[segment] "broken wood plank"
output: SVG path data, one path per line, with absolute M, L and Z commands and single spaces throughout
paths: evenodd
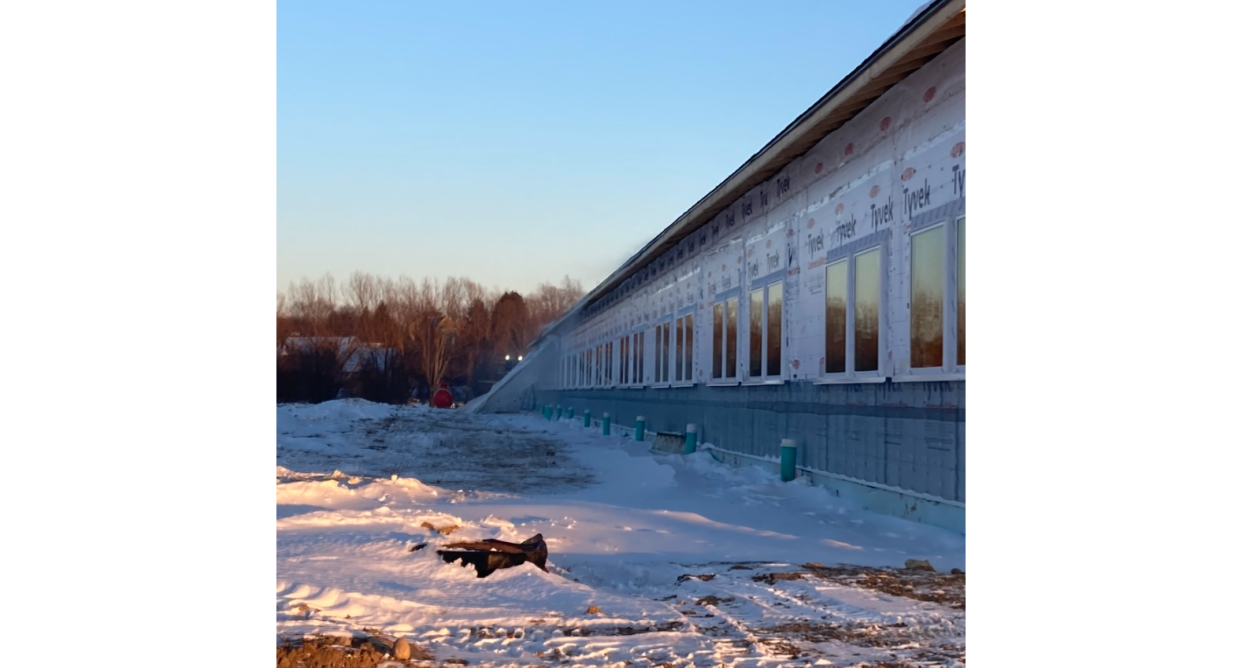
M 448 563 L 461 562 L 462 566 L 474 565 L 479 578 L 483 578 L 497 570 L 517 566 L 528 562 L 547 573 L 546 563 L 548 554 L 547 547 L 542 534 L 536 535 L 520 543 L 514 543 L 493 539 L 487 539 L 480 541 L 465 541 L 448 544 L 436 552 Z

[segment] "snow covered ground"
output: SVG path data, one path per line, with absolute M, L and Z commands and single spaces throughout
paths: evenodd
M 592 666 L 965 665 L 964 576 L 947 573 L 965 567 L 965 538 L 947 531 L 861 510 L 801 481 L 786 483 L 760 468 L 730 469 L 702 453 L 690 456 L 653 455 L 644 444 L 582 428 L 581 420 L 548 422 L 538 415 L 482 415 L 345 400 L 316 405 L 277 406 L 277 639 L 315 634 L 398 635 L 431 651 L 439 661 L 461 659 L 472 665 L 588 665 Z M 444 543 L 489 538 L 519 541 L 541 532 L 549 546 L 548 574 L 529 564 L 477 578 L 473 568 L 442 562 L 433 548 Z M 937 574 L 899 570 L 909 558 L 930 560 Z

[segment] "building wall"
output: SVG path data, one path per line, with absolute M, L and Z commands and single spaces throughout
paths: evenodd
M 703 440 L 739 453 L 774 455 L 780 437 L 793 437 L 805 444 L 801 455 L 808 468 L 963 502 L 965 361 L 959 358 L 957 315 L 966 305 L 958 302 L 959 258 L 965 250 L 957 231 L 965 226 L 965 43 L 963 39 L 898 85 L 769 180 L 739 198 L 716 217 L 587 309 L 574 326 L 563 329 L 557 342 L 555 379 L 535 386 L 536 403 L 570 403 L 613 412 L 619 423 L 643 413 L 652 427 L 680 431 L 688 421 L 704 425 Z M 718 306 L 726 321 L 730 302 L 736 305 L 736 340 L 714 326 Z M 672 354 L 667 378 L 656 369 L 664 355 L 657 343 L 667 322 Z M 761 303 L 783 297 L 779 315 L 749 305 L 756 289 Z M 845 354 L 828 340 L 841 332 L 835 322 L 855 323 L 845 329 Z M 759 332 L 758 368 L 751 364 L 750 329 Z M 878 311 L 867 309 L 866 286 L 877 284 Z M 680 328 L 693 348 L 684 359 L 675 333 Z M 930 328 L 941 337 L 920 341 L 912 333 Z M 727 376 L 730 347 L 736 353 L 735 377 Z M 678 379 L 676 360 L 690 364 Z M 780 356 L 768 353 L 769 339 Z M 843 303 L 828 297 L 846 293 Z
M 948 382 L 816 385 L 809 383 L 732 387 L 698 386 L 672 389 L 536 390 L 533 404 L 573 407 L 577 416 L 587 409 L 597 418 L 607 412 L 618 427 L 632 427 L 640 414 L 646 419 L 647 430 L 684 433 L 689 422 L 699 427 L 699 441 L 726 450 L 760 458 L 779 458 L 781 438 L 795 438 L 799 446 L 798 467 L 914 492 L 950 501 L 965 503 L 964 382 Z

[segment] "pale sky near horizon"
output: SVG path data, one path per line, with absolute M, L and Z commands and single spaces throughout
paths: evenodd
M 340 283 L 356 270 L 390 278 L 466 276 L 490 288 L 527 290 L 569 275 L 589 290 L 725 178 L 859 64 L 923 4 L 923 0 L 791 1 L 776 5 L 734 2 L 520 3 L 366 2 L 280 1 L 277 13 L 277 291 L 286 290 L 291 282 L 331 273 Z

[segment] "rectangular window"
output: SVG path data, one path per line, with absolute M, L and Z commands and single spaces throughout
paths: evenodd
M 655 325 L 652 329 L 653 333 L 654 349 L 654 363 L 653 384 L 657 384 L 661 382 L 661 365 L 662 353 L 660 343 L 661 338 L 659 329 L 659 325 Z
M 762 377 L 763 325 L 763 314 L 764 288 L 750 292 L 749 315 L 749 347 L 748 376 L 752 378 Z
M 723 363 L 722 359 L 723 319 L 723 304 L 718 303 L 713 305 L 712 342 L 711 348 L 713 361 L 712 362 L 712 379 L 721 379 Z
M 957 341 L 957 355 L 956 364 L 963 367 L 966 363 L 965 332 L 965 312 L 966 308 L 965 285 L 965 264 L 964 260 L 965 252 L 965 216 L 957 221 L 957 274 L 956 278 L 957 290 L 956 315 L 957 327 L 956 331 Z
M 685 346 L 683 318 L 677 318 L 675 322 L 675 339 L 677 356 L 674 362 L 674 377 L 675 381 L 680 382 L 684 380 L 682 360 L 682 356 Z
M 613 363 L 614 351 L 613 344 L 610 340 L 605 346 L 605 384 L 609 386 L 613 385 Z
M 738 311 L 739 299 L 735 297 L 727 300 L 726 305 L 725 343 L 724 347 L 725 357 L 725 378 L 737 378 L 738 321 Z
M 685 346 L 682 352 L 682 362 L 685 381 L 693 381 L 693 318 L 693 314 L 687 314 L 684 318 L 685 335 L 684 336 Z
M 826 345 L 824 373 L 846 373 L 847 317 L 847 272 L 849 261 L 847 257 L 839 261 L 827 266 L 825 291 L 826 297 L 825 321 L 826 325 Z
M 645 332 L 640 332 L 637 334 L 638 340 L 637 349 L 637 374 L 635 380 L 636 383 L 641 384 L 645 383 Z
M 944 274 L 945 252 L 944 244 L 945 230 L 942 225 L 911 236 L 911 315 L 910 326 L 911 368 L 943 367 L 943 322 L 945 285 Z
M 881 338 L 882 290 L 882 248 L 872 247 L 835 261 L 825 267 L 825 343 L 822 373 L 826 375 L 841 375 L 848 378 L 858 374 L 874 376 L 879 372 L 882 352 Z
M 855 257 L 855 281 L 854 346 L 855 356 L 854 371 L 859 372 L 879 370 L 879 340 L 880 286 L 880 252 L 877 248 L 860 254 Z
M 594 350 L 595 354 L 594 385 L 598 387 L 603 384 L 603 354 L 602 347 L 597 344 Z
M 625 336 L 619 340 L 619 344 L 621 356 L 621 373 L 620 382 L 623 386 L 629 384 L 630 373 L 629 348 L 629 337 Z
M 965 218 L 961 217 L 913 234 L 911 238 L 910 349 L 910 369 L 915 370 L 936 370 L 946 373 L 962 372 L 965 364 Z
M 663 383 L 667 382 L 667 377 L 665 372 L 667 357 L 667 348 L 665 340 L 665 328 L 663 324 L 657 324 L 654 329 L 655 335 L 656 363 L 655 361 L 655 383 Z
M 586 355 L 586 367 L 587 371 L 586 382 L 587 387 L 594 387 L 594 360 L 593 349 L 588 348 Z
M 631 363 L 632 368 L 631 373 L 631 384 L 641 384 L 641 377 L 638 370 L 639 356 L 641 351 L 638 345 L 638 333 L 635 333 L 630 336 L 632 350 L 631 355 L 632 360 Z
M 664 376 L 664 382 L 668 382 L 672 377 L 669 373 L 673 367 L 668 358 L 673 354 L 672 343 L 673 323 L 664 323 L 663 328 L 663 334 L 661 334 L 661 340 L 664 347 L 664 358 L 663 362 Z
M 749 334 L 749 353 L 748 378 L 779 377 L 781 373 L 783 283 L 778 282 L 755 290 L 750 293 Z
M 767 287 L 767 353 L 765 375 L 772 376 L 780 376 L 782 371 L 781 365 L 782 361 L 783 283 L 776 283 Z

